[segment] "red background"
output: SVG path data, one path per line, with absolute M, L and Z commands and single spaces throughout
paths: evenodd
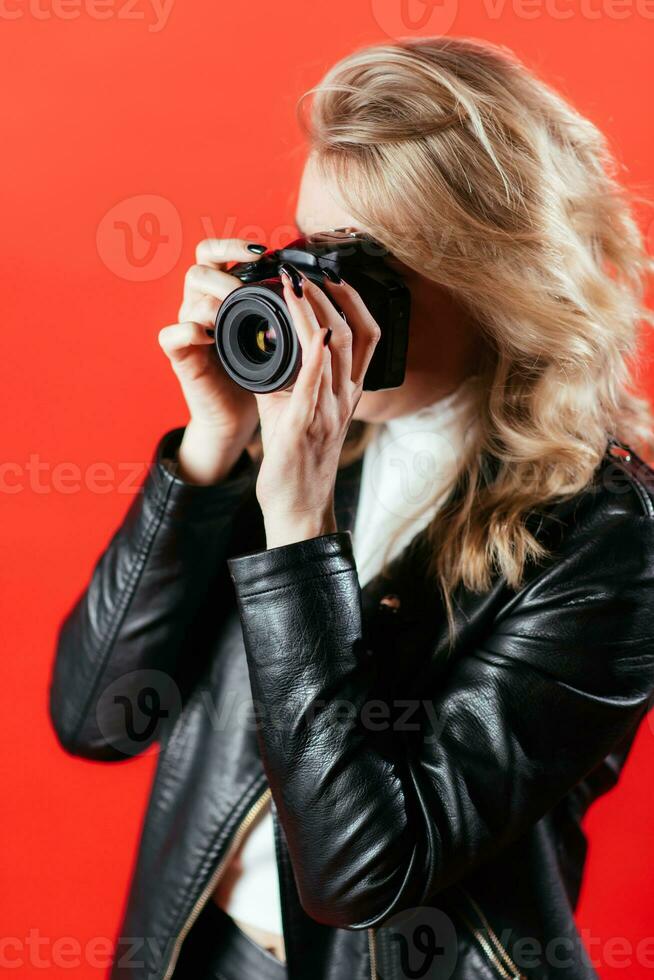
M 58 622 L 86 580 L 93 562 L 131 500 L 126 462 L 140 475 L 161 432 L 184 421 L 183 404 L 156 341 L 158 328 L 176 319 L 184 270 L 193 260 L 194 244 L 203 237 L 237 235 L 272 243 L 291 221 L 303 150 L 293 117 L 295 100 L 331 63 L 358 45 L 412 32 L 399 0 L 350 0 L 229 3 L 177 0 L 161 25 L 147 0 L 106 0 L 103 7 L 86 0 L 5 0 L 0 5 L 0 45 L 3 98 L 2 264 L 6 286 L 0 378 L 4 400 L 2 512 L 3 766 L 1 931 L 17 943 L 4 951 L 22 977 L 41 976 L 44 966 L 72 980 L 106 975 L 82 950 L 91 939 L 116 935 L 154 762 L 154 754 L 112 767 L 69 758 L 57 745 L 47 717 L 47 688 Z M 645 187 L 654 166 L 650 111 L 653 79 L 654 4 L 627 0 L 464 1 L 443 1 L 420 32 L 478 36 L 506 44 L 559 88 L 608 133 L 631 185 Z M 588 821 L 590 857 L 579 921 L 592 935 L 602 977 L 642 978 L 654 971 L 654 939 L 646 959 L 636 943 L 654 935 L 654 841 L 649 810 L 654 743 L 650 726 L 644 725 L 618 790 L 597 805 Z M 134 235 L 135 259 L 126 253 L 129 232 L 112 227 L 114 219 L 134 223 L 143 212 L 154 213 L 166 238 L 148 263 L 148 242 Z M 75 967 L 75 940 L 82 945 L 81 965 Z M 413 0 L 415 16 L 427 11 L 420 0 Z

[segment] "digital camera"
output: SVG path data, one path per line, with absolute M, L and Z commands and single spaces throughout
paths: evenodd
M 323 268 L 330 268 L 357 291 L 380 328 L 381 334 L 364 379 L 363 390 L 375 390 L 398 387 L 404 380 L 410 311 L 410 293 L 402 278 L 384 262 L 389 252 L 379 243 L 363 234 L 337 231 L 319 233 L 297 239 L 283 248 L 267 252 L 257 261 L 239 264 L 227 270 L 246 284 L 231 293 L 221 304 L 215 323 L 216 351 L 227 373 L 243 388 L 259 393 L 278 391 L 291 387 L 301 367 L 301 347 L 285 300 L 279 270 L 280 263 L 289 262 L 323 290 L 337 309 L 337 305 L 323 286 Z

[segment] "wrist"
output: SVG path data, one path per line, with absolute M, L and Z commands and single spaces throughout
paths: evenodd
M 209 485 L 217 483 L 226 477 L 243 452 L 248 439 L 230 434 L 214 425 L 191 419 L 186 427 L 177 453 L 178 475 L 184 481 L 198 485 Z
M 298 514 L 264 514 L 264 522 L 266 534 L 266 545 L 267 549 L 288 545 L 323 535 L 333 533 L 338 530 L 334 513 L 332 506 L 327 511 L 312 513 L 303 512 Z

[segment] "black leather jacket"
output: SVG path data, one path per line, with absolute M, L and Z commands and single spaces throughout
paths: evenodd
M 635 455 L 611 442 L 592 487 L 534 519 L 534 529 L 554 555 L 531 569 L 517 594 L 499 577 L 484 595 L 460 590 L 455 598 L 458 639 L 449 653 L 444 611 L 435 584 L 425 573 L 426 549 L 422 533 L 390 566 L 361 590 L 350 544 L 361 462 L 340 469 L 336 486 L 338 532 L 268 550 L 255 493 L 256 466 L 245 452 L 225 481 L 213 487 L 189 486 L 174 475 L 175 455 L 183 429 L 164 436 L 143 487 L 95 569 L 90 584 L 62 625 L 51 685 L 51 715 L 60 742 L 69 753 L 94 760 L 123 761 L 152 745 L 158 762 L 112 974 L 113 980 L 171 978 L 183 941 L 256 815 L 271 799 L 289 980 L 403 980 L 407 978 L 596 977 L 572 921 L 586 850 L 580 823 L 590 803 L 614 784 L 654 688 L 654 473 Z M 381 600 L 389 594 L 399 597 L 399 608 Z

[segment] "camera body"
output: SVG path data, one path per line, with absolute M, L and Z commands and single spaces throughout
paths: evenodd
M 330 268 L 357 291 L 380 328 L 381 335 L 365 376 L 363 390 L 376 390 L 397 387 L 404 381 L 410 312 L 410 293 L 402 278 L 383 261 L 390 254 L 381 244 L 362 234 L 336 231 L 318 233 L 300 238 L 280 249 L 267 252 L 258 261 L 238 264 L 227 271 L 242 280 L 244 286 L 233 291 L 222 303 L 215 321 L 216 351 L 226 371 L 240 386 L 257 393 L 284 390 L 292 385 L 301 367 L 301 347 L 284 298 L 279 263 L 289 262 L 323 290 L 337 309 L 337 305 L 323 286 L 323 268 Z

